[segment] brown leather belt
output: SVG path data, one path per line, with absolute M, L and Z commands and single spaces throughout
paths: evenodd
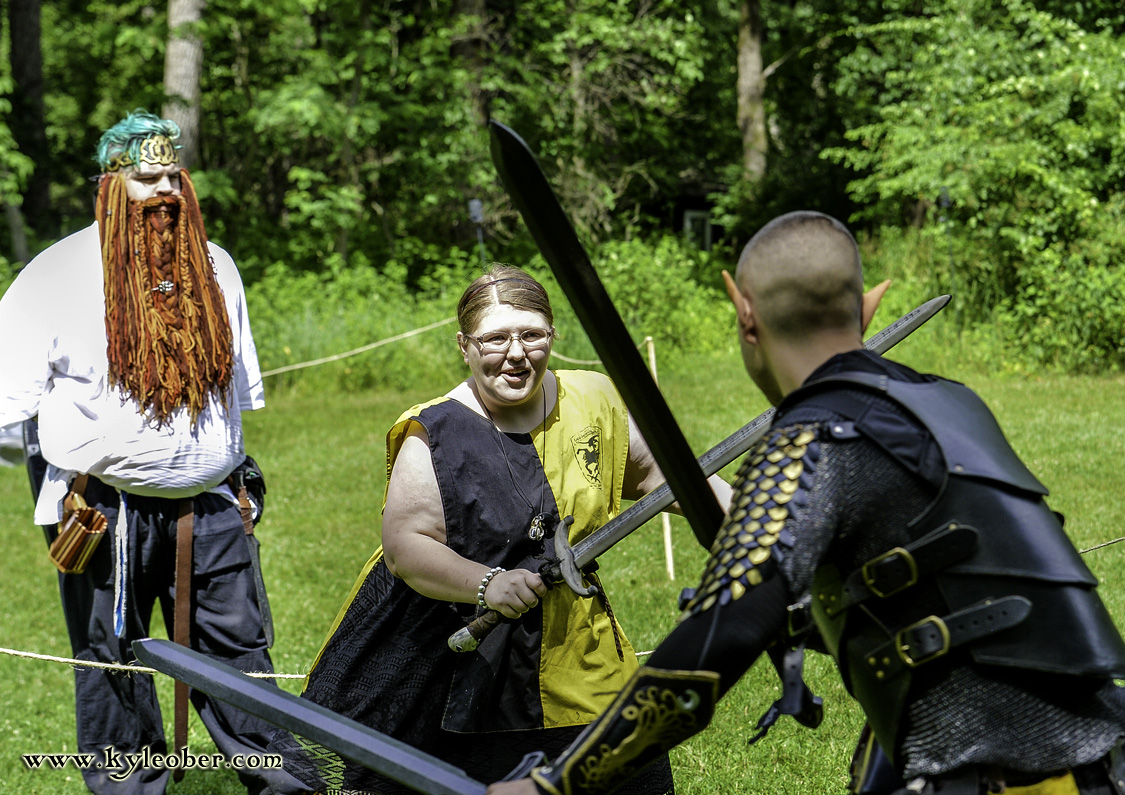
M 177 526 L 175 594 L 174 599 L 174 621 L 173 638 L 176 643 L 190 648 L 192 549 L 194 510 L 193 499 L 180 500 Z M 174 692 L 174 753 L 187 746 L 189 689 L 186 683 L 175 681 Z M 177 782 L 182 781 L 184 770 L 179 768 L 173 771 L 173 779 Z

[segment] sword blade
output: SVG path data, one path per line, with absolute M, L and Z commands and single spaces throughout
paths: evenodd
M 526 143 L 514 131 L 492 120 L 490 124 L 492 158 L 504 186 L 554 274 L 636 422 L 693 532 L 705 548 L 710 546 L 724 514 L 690 448 L 598 276 L 569 219 Z
M 133 642 L 134 654 L 145 664 L 218 699 L 298 735 L 332 749 L 341 755 L 418 792 L 430 795 L 484 795 L 487 787 L 454 766 L 308 700 L 300 698 L 192 650 L 163 639 L 144 639 Z
M 656 515 L 675 500 L 666 483 L 649 493 L 573 547 L 575 565 L 580 569 L 587 565 Z M 735 432 L 704 454 L 698 462 L 703 473 L 710 476 L 741 456 L 762 438 L 771 425 L 776 410 L 771 408 Z M 945 307 L 952 298 L 948 295 L 942 295 L 928 301 L 912 310 L 868 339 L 864 344 L 866 348 L 880 354 L 885 353 L 920 327 Z M 553 572 L 545 568 L 543 574 L 554 581 Z

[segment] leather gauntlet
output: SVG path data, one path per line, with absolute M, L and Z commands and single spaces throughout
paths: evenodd
M 607 792 L 684 740 L 702 730 L 711 720 L 718 693 L 720 678 L 717 673 L 706 671 L 675 671 L 643 667 L 633 677 L 608 710 L 586 729 L 562 755 L 551 764 L 532 770 L 531 777 L 541 789 L 553 795 L 593 795 Z

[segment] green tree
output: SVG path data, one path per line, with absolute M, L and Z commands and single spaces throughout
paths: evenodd
M 895 4 L 860 0 L 829 2 L 822 0 L 761 0 L 757 26 L 760 48 L 760 76 L 755 91 L 761 97 L 760 124 L 764 126 L 765 149 L 754 143 L 755 177 L 748 179 L 745 155 L 742 160 L 729 159 L 719 167 L 723 186 L 714 193 L 721 223 L 727 228 L 729 241 L 737 245 L 773 216 L 795 209 L 815 209 L 840 217 L 849 217 L 855 208 L 845 189 L 849 175 L 845 167 L 819 157 L 824 148 L 846 144 L 844 133 L 858 110 L 830 90 L 840 73 L 842 60 L 855 49 L 855 40 L 840 33 L 855 24 L 873 22 L 900 11 Z M 739 15 L 753 4 L 724 2 L 727 29 L 743 28 L 743 39 L 752 39 L 750 32 L 754 14 Z M 720 106 L 729 115 L 727 125 L 735 125 L 733 103 Z M 732 51 L 727 69 L 733 70 L 735 55 Z
M 919 16 L 854 28 L 857 45 L 835 87 L 841 96 L 860 105 L 878 106 L 877 119 L 848 131 L 852 146 L 828 149 L 824 155 L 859 172 L 849 189 L 866 220 L 894 226 L 930 207 L 945 187 L 953 203 L 947 215 L 963 252 L 958 299 L 970 319 L 993 321 L 1034 360 L 1080 368 L 1115 368 L 1124 363 L 1120 342 L 1125 334 L 1125 277 L 1119 264 L 1120 238 L 1125 225 L 1125 203 L 1119 189 L 1125 167 L 1125 138 L 1118 96 L 1125 79 L 1120 38 L 1107 29 L 1093 33 L 1020 0 L 931 0 Z

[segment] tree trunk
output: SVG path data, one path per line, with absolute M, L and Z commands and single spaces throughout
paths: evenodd
M 453 55 L 464 62 L 466 69 L 473 77 L 469 87 L 471 104 L 475 122 L 482 127 L 488 123 L 490 112 L 490 96 L 481 86 L 484 63 L 484 53 L 486 0 L 455 0 L 453 12 L 454 18 L 465 17 L 467 30 L 454 43 L 452 49 Z
M 22 209 L 27 224 L 43 236 L 51 236 L 55 229 L 49 192 L 51 181 L 51 160 L 45 128 L 43 64 L 41 46 L 41 0 L 10 0 L 8 8 L 9 14 L 10 40 L 21 44 L 10 47 L 10 62 L 15 89 L 12 95 L 12 110 L 10 116 L 10 127 L 18 149 L 33 161 L 35 169 L 24 194 Z
M 30 253 L 23 219 L 19 208 L 7 203 L 2 203 L 8 223 L 14 260 L 26 264 L 30 259 Z
M 363 94 L 363 79 L 367 72 L 365 51 L 361 49 L 357 54 L 357 60 L 346 104 L 348 116 L 353 115 L 362 98 Z M 348 181 L 363 192 L 363 186 L 360 179 L 359 166 L 355 154 L 355 144 L 351 137 L 345 136 L 341 144 L 341 167 Z M 372 31 L 372 12 L 370 0 L 360 0 L 358 11 L 360 32 L 359 41 L 364 43 Z M 335 249 L 343 261 L 347 261 L 349 250 L 349 226 L 342 223 L 337 232 Z M 360 212 L 357 207 L 357 219 Z
M 765 83 L 762 59 L 762 33 L 760 9 L 760 0 L 742 0 L 739 25 L 737 75 L 737 119 L 742 141 L 744 179 L 755 183 L 761 180 L 765 174 L 767 141 L 763 98 Z
M 200 85 L 202 66 L 202 42 L 194 27 L 201 19 L 206 0 L 169 0 L 168 14 L 169 38 L 167 43 L 164 76 L 164 88 L 168 99 L 163 108 L 163 116 L 178 123 L 181 131 L 179 156 L 182 164 L 190 169 L 199 163 Z

